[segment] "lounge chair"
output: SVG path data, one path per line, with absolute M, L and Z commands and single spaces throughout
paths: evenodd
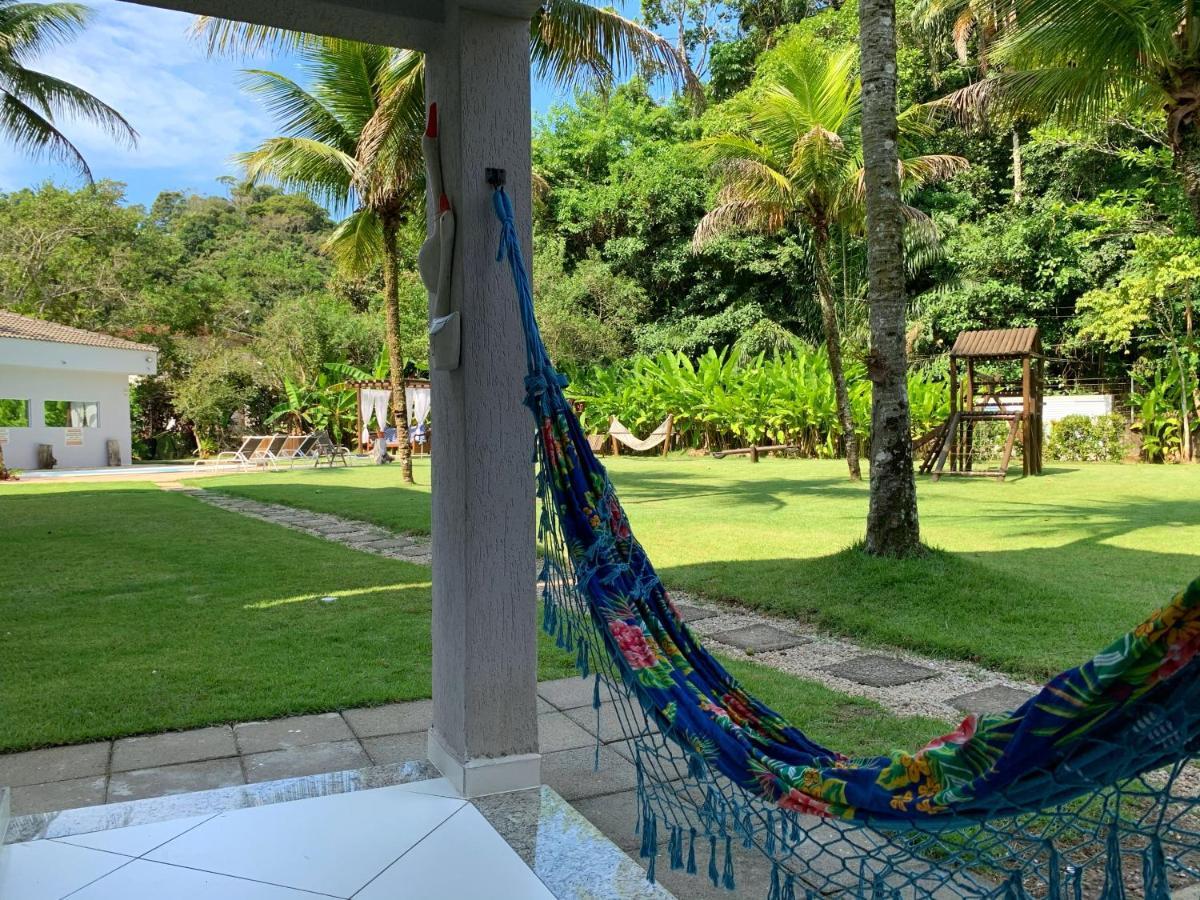
M 199 467 L 213 465 L 239 465 L 243 468 L 247 466 L 250 455 L 255 452 L 263 441 L 268 439 L 261 436 L 245 436 L 236 450 L 222 451 L 211 457 L 198 458 L 193 462 L 194 467 Z
M 326 431 L 319 431 L 314 435 L 315 439 L 311 454 L 314 459 L 314 467 L 318 467 L 322 462 L 327 460 L 330 468 L 338 458 L 345 466 L 349 466 L 348 458 L 349 454 L 347 449 L 334 443 Z

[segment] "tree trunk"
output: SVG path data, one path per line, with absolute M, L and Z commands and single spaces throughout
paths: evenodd
M 905 288 L 902 208 L 900 195 L 896 109 L 897 76 L 894 0 L 859 0 L 863 138 L 868 252 L 868 294 L 871 342 L 868 371 L 873 384 L 870 465 L 870 498 L 865 549 L 872 555 L 898 557 L 913 555 L 921 550 L 913 461 L 907 381 L 907 354 L 905 336 Z
M 1019 133 L 1015 127 L 1012 132 L 1012 204 L 1020 204 L 1023 193 L 1023 169 L 1022 148 Z
M 1200 230 L 1200 129 L 1197 125 L 1193 103 L 1190 99 L 1173 108 L 1168 106 L 1168 128 L 1171 139 L 1175 169 L 1181 179 L 1193 218 L 1194 225 Z
M 408 438 L 408 415 L 404 385 L 403 360 L 399 330 L 398 263 L 397 236 L 399 221 L 389 216 L 384 216 L 382 223 L 384 258 L 384 295 L 386 315 L 386 339 L 389 361 L 390 381 L 393 398 L 394 422 L 398 447 L 397 456 L 400 463 L 402 481 L 408 485 L 414 482 L 412 471 L 411 450 Z
M 837 414 L 841 425 L 845 455 L 851 480 L 861 480 L 859 450 L 845 376 L 840 343 L 840 331 L 837 320 L 832 284 L 828 269 L 827 252 L 827 238 L 819 238 L 814 256 L 817 293 L 822 313 L 823 324 L 832 378 L 834 383 Z

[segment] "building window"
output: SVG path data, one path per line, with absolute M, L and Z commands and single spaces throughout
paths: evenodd
M 44 402 L 44 423 L 46 427 L 98 428 L 98 403 L 90 401 L 76 401 L 55 400 Z
M 29 401 L 20 399 L 0 399 L 0 428 L 23 428 L 29 426 Z

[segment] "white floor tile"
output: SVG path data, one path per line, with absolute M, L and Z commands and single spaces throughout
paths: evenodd
M 276 886 L 136 859 L 113 873 L 90 885 L 81 892 L 71 895 L 70 900 L 169 900 L 290 900 L 318 900 L 313 894 Z
M 343 897 L 349 896 L 466 804 L 462 801 L 388 787 L 230 811 L 216 816 L 149 854 L 147 859 Z
M 95 850 L 67 845 L 47 840 L 0 846 L 0 898 L 15 900 L 57 900 L 129 862 L 129 858 Z
M 462 799 L 460 795 L 446 778 L 439 778 L 417 781 L 394 786 L 395 789 L 456 799 Z
M 206 815 L 124 827 L 57 838 L 59 842 L 135 857 L 141 856 L 169 841 L 211 817 Z
M 468 805 L 413 848 L 355 896 L 355 900 L 395 900 L 399 898 L 437 898 L 443 900 L 554 900 L 553 895 L 474 807 Z

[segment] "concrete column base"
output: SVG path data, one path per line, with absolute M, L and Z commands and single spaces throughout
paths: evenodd
M 428 734 L 428 759 L 465 799 L 538 787 L 541 783 L 540 767 L 541 753 L 530 753 L 491 758 L 482 758 L 462 762 L 447 748 L 438 734 L 432 728 Z

